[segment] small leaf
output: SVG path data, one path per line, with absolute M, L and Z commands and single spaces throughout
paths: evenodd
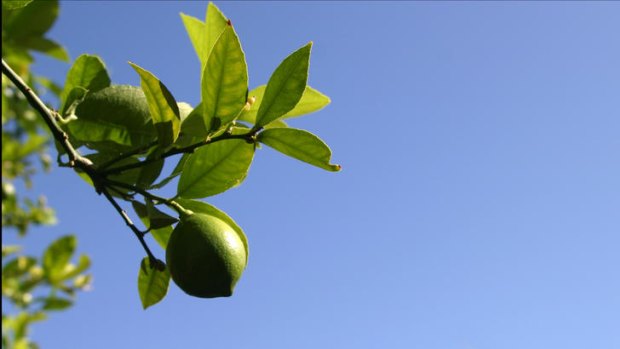
M 330 98 L 326 96 L 317 90 L 307 85 L 301 98 L 294 108 L 285 114 L 282 118 L 286 118 L 295 117 L 315 112 L 322 109 L 326 106 L 331 102 Z
M 166 86 L 150 72 L 142 68 L 132 62 L 129 63 L 140 76 L 141 80 L 141 86 L 147 100 L 150 113 L 153 123 L 157 131 L 159 144 L 162 149 L 173 143 L 178 136 L 180 129 L 180 112 L 176 101 Z
M 336 165 L 330 164 L 331 154 L 331 150 L 321 139 L 309 132 L 302 130 L 290 128 L 273 128 L 265 130 L 258 135 L 258 140 L 263 143 L 285 154 L 305 162 L 330 171 L 338 171 L 341 169 L 340 165 Z
M 186 30 L 194 48 L 200 60 L 202 69 L 205 65 L 212 49 L 217 39 L 226 27 L 228 21 L 219 9 L 214 4 L 209 3 L 207 8 L 206 17 L 206 22 L 194 17 L 182 13 L 180 14 Z
M 61 97 L 62 105 L 60 109 L 62 115 L 66 115 L 66 110 L 72 102 L 67 99 L 74 88 L 79 87 L 91 93 L 98 91 L 109 86 L 111 82 L 103 61 L 98 56 L 83 54 L 76 59 L 67 74 L 64 88 Z
M 160 246 L 165 250 L 167 246 L 168 241 L 173 230 L 172 226 L 169 226 L 156 229 L 151 229 L 149 232 Z M 132 205 L 134 210 L 145 226 L 150 226 L 150 222 L 147 211 L 147 206 L 137 201 L 132 201 Z
M 143 308 L 145 309 L 161 301 L 167 293 L 170 279 L 170 275 L 167 266 L 162 270 L 151 265 L 149 258 L 145 257 L 141 262 L 138 278 L 138 289 Z
M 235 230 L 241 238 L 244 244 L 246 252 L 246 256 L 249 256 L 249 247 L 247 238 L 241 227 L 229 216 L 223 211 L 219 209 L 214 206 L 204 202 L 195 200 L 178 199 L 176 200 L 183 208 L 188 209 L 196 213 L 201 213 L 213 216 L 218 218 L 225 222 Z M 247 265 L 247 259 L 246 262 Z
M 289 118 L 303 115 L 315 112 L 322 109 L 332 101 L 329 98 L 310 86 L 306 86 L 301 98 L 294 108 L 282 116 L 282 118 Z M 245 121 L 255 124 L 256 122 L 256 114 L 261 104 L 265 91 L 266 85 L 261 85 L 248 92 L 249 98 L 255 98 L 254 102 L 249 109 L 241 114 L 238 120 Z
M 177 219 L 161 211 L 155 207 L 153 203 L 149 200 L 147 200 L 146 203 L 147 214 L 149 218 L 150 223 L 149 228 L 152 229 L 157 229 L 169 226 L 177 222 Z
M 217 194 L 227 190 L 241 183 L 246 176 L 254 155 L 254 148 L 252 144 L 248 144 L 245 140 L 233 139 L 212 143 L 197 149 L 194 153 L 190 155 L 184 166 L 177 188 L 177 197 L 190 198 L 201 198 Z
M 312 41 L 287 57 L 276 69 L 272 75 L 265 89 L 264 95 L 256 116 L 256 126 L 260 127 L 266 125 L 272 121 L 281 117 L 294 108 L 301 98 L 306 87 L 308 73 L 310 53 L 312 45 Z
M 240 44 L 238 37 L 231 26 L 227 26 L 216 42 L 207 61 L 202 78 L 202 103 L 204 123 L 208 131 L 216 131 L 220 125 L 225 125 L 234 120 L 245 105 L 248 85 L 248 76 L 245 56 Z
M 52 296 L 52 297 L 45 298 L 44 301 L 43 310 L 52 311 L 57 311 L 66 309 L 72 306 L 73 302 L 69 299 Z
M 182 20 L 188 35 L 196 53 L 199 58 L 201 62 L 201 66 L 205 65 L 202 58 L 205 44 L 205 23 L 197 18 L 187 15 L 183 13 L 180 13 Z
M 75 236 L 71 235 L 67 235 L 56 240 L 51 244 L 48 247 L 44 253 L 42 266 L 48 280 L 53 284 L 61 280 L 65 269 L 75 250 L 77 242 Z

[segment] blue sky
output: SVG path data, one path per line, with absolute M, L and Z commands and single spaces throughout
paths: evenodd
M 45 348 L 237 348 L 604 349 L 620 349 L 620 223 L 618 212 L 620 205 L 620 38 L 620 4 L 611 2 L 300 2 L 216 3 L 235 25 L 248 60 L 251 88 L 264 83 L 284 56 L 313 40 L 309 84 L 332 97 L 332 104 L 320 112 L 292 121 L 290 125 L 315 132 L 332 147 L 334 162 L 343 165 L 342 173 L 329 173 L 275 153 L 266 147 L 259 151 L 244 185 L 208 200 L 233 216 L 246 232 L 250 243 L 250 263 L 232 298 L 208 300 L 188 297 L 172 284 L 166 300 L 146 311 L 141 310 L 136 281 L 142 248 L 110 205 L 67 169 L 55 169 L 51 175 L 38 177 L 33 193 L 45 192 L 61 220 L 55 227 L 35 230 L 26 241 L 33 252 L 64 233 L 78 233 L 80 250 L 93 256 L 94 290 L 80 295 L 76 307 L 34 327 L 33 337 Z M 196 105 L 199 99 L 199 62 L 184 31 L 179 12 L 203 18 L 206 2 L 64 2 L 58 22 L 49 35 L 66 46 L 73 58 L 83 53 L 99 54 L 106 63 L 114 83 L 140 84 L 129 60 L 156 74 L 178 99 Z M 34 69 L 61 82 L 70 66 L 41 57 Z

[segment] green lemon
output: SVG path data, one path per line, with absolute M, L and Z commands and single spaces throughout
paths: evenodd
M 203 298 L 226 297 L 231 296 L 235 285 L 241 276 L 247 261 L 247 255 L 244 242 L 237 232 L 225 222 L 213 216 L 199 213 L 195 213 L 180 216 L 180 221 L 171 234 L 166 251 L 166 259 L 173 281 L 185 292 L 190 295 Z

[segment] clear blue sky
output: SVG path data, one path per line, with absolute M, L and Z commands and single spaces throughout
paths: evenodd
M 143 312 L 135 285 L 142 248 L 110 205 L 67 169 L 55 169 L 51 175 L 38 178 L 33 193 L 45 192 L 58 213 L 59 225 L 34 231 L 28 240 L 31 252 L 64 233 L 78 233 L 80 250 L 93 256 L 94 290 L 80 295 L 76 307 L 34 327 L 33 338 L 45 348 L 242 348 L 587 349 L 620 349 L 620 20 L 620 3 L 606 2 L 321 2 L 217 3 L 234 24 L 248 59 L 251 87 L 263 84 L 283 57 L 310 40 L 314 41 L 309 84 L 332 97 L 333 103 L 321 112 L 291 122 L 292 126 L 311 130 L 326 140 L 344 171 L 332 174 L 261 148 L 246 181 L 240 187 L 208 200 L 231 214 L 245 230 L 250 242 L 250 262 L 233 298 L 206 300 L 186 296 L 173 284 L 165 301 Z M 50 36 L 67 46 L 73 58 L 85 52 L 102 56 L 115 83 L 140 84 L 128 61 L 132 61 L 156 74 L 178 99 L 194 105 L 199 101 L 199 64 L 179 16 L 180 11 L 203 19 L 207 2 L 62 2 L 60 17 Z M 41 58 L 35 70 L 62 82 L 69 65 Z

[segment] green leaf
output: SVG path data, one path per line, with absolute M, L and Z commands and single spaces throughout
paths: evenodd
M 217 40 L 226 27 L 229 23 L 228 19 L 223 14 L 216 5 L 210 2 L 208 5 L 207 9 L 205 22 L 204 47 L 201 60 L 202 66 L 204 66 Z
M 166 86 L 150 72 L 142 68 L 132 62 L 129 63 L 140 76 L 142 89 L 146 97 L 153 123 L 157 131 L 159 144 L 162 149 L 173 143 L 178 136 L 180 129 L 180 112 L 176 101 Z
M 52 40 L 40 37 L 34 37 L 24 41 L 22 46 L 24 46 L 30 49 L 41 52 L 49 56 L 57 59 L 63 61 L 68 62 L 70 59 L 69 55 L 65 48 Z
M 190 155 L 184 166 L 177 188 L 177 197 L 181 197 L 189 199 L 206 197 L 220 193 L 241 183 L 246 176 L 254 155 L 254 148 L 252 144 L 248 144 L 245 140 L 233 139 L 212 143 L 197 149 L 194 153 Z
M 83 102 L 78 105 L 76 109 L 77 120 L 68 123 L 68 129 L 73 137 L 79 141 L 85 142 L 89 147 L 94 149 L 121 152 L 148 145 L 156 139 L 156 132 L 151 119 L 146 98 L 142 90 L 133 86 L 119 85 L 114 85 L 87 95 Z
M 34 0 L 2 0 L 2 5 L 3 9 L 8 10 L 12 10 L 24 7 L 26 6 Z
M 189 114 L 183 121 L 181 125 L 181 133 L 192 136 L 197 137 L 204 139 L 208 136 L 208 132 L 204 122 L 205 118 L 203 116 L 203 108 L 201 103 L 192 110 Z
M 139 175 L 136 182 L 136 185 L 141 188 L 149 188 L 152 184 L 159 176 L 163 168 L 166 159 L 158 159 L 141 167 Z M 147 158 L 147 160 L 152 157 L 159 156 L 159 153 L 155 152 Z
M 331 102 L 330 98 L 326 96 L 317 90 L 307 85 L 301 98 L 294 108 L 285 114 L 282 118 L 288 118 L 295 117 L 315 112 L 321 110 Z
M 241 227 L 229 216 L 223 211 L 207 203 L 201 201 L 181 199 L 176 200 L 183 208 L 188 209 L 196 213 L 200 213 L 210 215 L 220 219 L 225 222 L 235 230 L 241 238 L 244 244 L 246 252 L 246 256 L 249 256 L 249 246 L 247 238 Z M 247 259 L 246 264 L 247 266 Z
M 202 78 L 202 88 L 201 92 L 204 122 L 206 127 L 210 132 L 218 129 L 220 125 L 225 125 L 234 120 L 245 105 L 248 86 L 248 78 L 247 67 L 244 54 L 237 35 L 231 26 L 227 26 L 216 42 L 207 61 Z
M 156 266 L 152 266 L 148 257 L 144 257 L 141 262 L 138 278 L 138 285 L 139 295 L 142 303 L 143 309 L 145 309 L 161 301 L 167 293 L 170 279 L 170 275 L 167 266 L 162 271 Z
M 61 111 L 61 115 L 65 115 L 66 110 L 70 105 L 68 97 L 72 90 L 77 87 L 80 87 L 92 93 L 100 90 L 109 86 L 111 82 L 103 61 L 97 56 L 83 54 L 76 59 L 67 74 L 64 88 L 61 97 L 62 105 L 60 109 Z
M 48 247 L 44 253 L 42 266 L 47 279 L 53 284 L 61 280 L 68 263 L 74 253 L 77 242 L 75 236 L 71 235 L 67 235 L 56 240 L 51 244 Z
M 149 228 L 152 229 L 157 229 L 169 226 L 177 222 L 177 219 L 161 211 L 155 207 L 153 203 L 149 200 L 147 200 L 146 203 L 147 214 L 149 218 L 150 223 Z
M 191 42 L 197 55 L 201 62 L 201 66 L 205 65 L 202 58 L 205 44 L 205 23 L 197 18 L 192 16 L 187 15 L 183 13 L 180 13 L 182 20 Z M 205 59 L 206 62 L 206 56 Z
M 306 86 L 301 98 L 294 108 L 282 116 L 283 119 L 299 116 L 315 112 L 322 109 L 331 102 L 330 98 L 324 95 L 320 92 L 310 86 Z M 254 102 L 249 109 L 245 111 L 240 115 L 239 120 L 249 122 L 255 125 L 256 121 L 256 115 L 262 101 L 266 86 L 267 85 L 261 85 L 248 92 L 249 98 L 255 98 Z
M 160 246 L 165 250 L 167 246 L 168 241 L 173 230 L 173 226 L 168 226 L 156 229 L 151 229 L 149 232 Z M 137 201 L 132 201 L 132 205 L 134 210 L 145 226 L 150 227 L 150 221 L 149 216 L 147 210 L 147 206 Z
M 72 306 L 73 302 L 69 299 L 57 297 L 55 296 L 50 296 L 52 297 L 45 298 L 44 301 L 43 310 L 52 311 L 57 311 L 66 309 Z
M 209 3 L 206 15 L 206 23 L 194 17 L 181 13 L 181 17 L 189 37 L 198 56 L 201 63 L 201 67 L 204 67 L 210 54 L 210 52 L 218 38 L 225 28 L 226 28 L 228 20 L 214 4 Z
M 312 41 L 287 57 L 276 69 L 270 78 L 265 90 L 264 95 L 256 116 L 256 126 L 261 127 L 281 117 L 294 108 L 301 98 L 305 90 L 308 76 L 309 61 Z
M 83 254 L 79 256 L 78 263 L 76 266 L 72 265 L 64 271 L 62 278 L 63 280 L 67 280 L 78 276 L 83 272 L 90 267 L 91 263 L 90 259 L 87 255 Z
M 15 44 L 34 37 L 42 37 L 51 28 L 57 17 L 59 12 L 58 0 L 49 0 L 47 1 L 34 1 L 27 6 L 22 8 L 10 18 L 9 22 L 4 25 L 3 31 L 6 31 L 6 38 Z
M 302 130 L 290 128 L 272 128 L 265 130 L 258 135 L 258 140 L 263 143 L 287 155 L 297 159 L 330 171 L 339 171 L 342 167 L 339 165 L 330 164 L 331 154 L 331 150 L 321 139 L 309 132 Z

